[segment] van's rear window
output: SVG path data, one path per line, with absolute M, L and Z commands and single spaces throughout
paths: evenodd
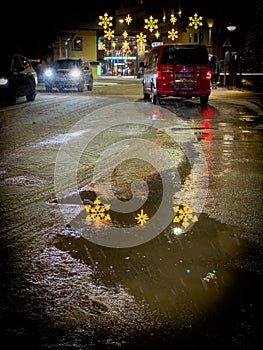
M 164 47 L 162 53 L 161 60 L 160 64 L 207 64 L 208 60 L 208 56 L 207 51 L 204 47 Z

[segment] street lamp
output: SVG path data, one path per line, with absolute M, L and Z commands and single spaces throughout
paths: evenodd
M 213 47 L 211 44 L 212 40 L 211 41 L 212 35 L 211 35 L 213 24 L 214 26 L 215 19 L 207 19 L 206 22 L 207 20 L 207 24 L 209 29 L 209 33 L 208 46 L 210 48 L 212 46 L 212 54 L 213 52 Z
M 227 64 L 228 63 L 229 76 L 230 86 L 232 86 L 232 87 L 236 85 L 236 68 L 235 57 L 233 57 L 233 53 L 232 46 L 231 42 L 228 43 L 230 44 L 229 46 L 228 57 L 224 57 L 228 60 Z M 230 33 L 233 33 L 236 29 L 237 28 L 235 25 L 229 24 L 227 27 L 227 29 Z M 231 35 L 233 34 L 229 34 Z
M 226 27 L 228 28 L 227 29 L 231 32 L 235 31 L 236 30 L 236 26 L 230 25 Z

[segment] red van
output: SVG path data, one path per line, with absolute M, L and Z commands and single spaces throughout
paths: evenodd
M 201 105 L 207 105 L 211 89 L 210 82 L 212 77 L 207 47 L 200 44 L 164 44 L 151 49 L 146 62 L 141 62 L 139 66 L 144 67 L 143 86 L 144 99 L 151 99 L 152 103 L 159 104 L 161 98 L 170 96 L 186 98 L 199 97 Z

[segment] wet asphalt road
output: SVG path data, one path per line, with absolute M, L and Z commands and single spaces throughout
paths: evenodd
M 27 103 L 21 98 L 15 106 L 0 108 L 1 132 L 1 246 L 1 349 L 17 349 L 17 341 L 27 349 L 178 349 L 195 349 L 200 347 L 208 349 L 261 349 L 263 344 L 262 330 L 262 194 L 263 174 L 262 147 L 263 133 L 262 94 L 220 88 L 212 91 L 208 107 L 201 108 L 198 101 L 164 100 L 161 106 L 155 106 L 142 100 L 141 82 L 137 80 L 105 80 L 96 81 L 93 91 L 82 94 L 71 92 L 46 94 L 41 86 L 35 103 Z

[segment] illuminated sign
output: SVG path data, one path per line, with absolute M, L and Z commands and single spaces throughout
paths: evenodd
M 136 60 L 136 56 L 106 56 L 108 57 L 104 57 L 104 60 Z
M 163 42 L 153 42 L 152 45 L 152 47 L 154 47 L 158 46 L 163 45 Z

